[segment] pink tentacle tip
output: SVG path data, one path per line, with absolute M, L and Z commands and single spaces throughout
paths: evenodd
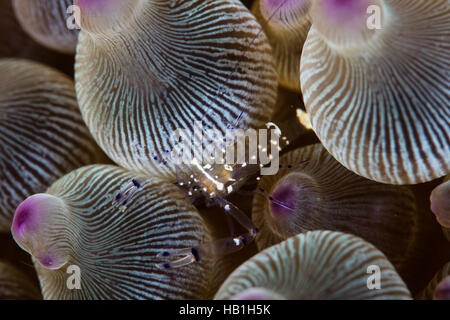
M 39 219 L 39 203 L 41 200 L 43 195 L 38 194 L 30 197 L 23 201 L 18 207 L 15 212 L 12 224 L 11 231 L 14 237 L 18 237 L 22 236 L 25 232 L 34 230 L 37 228 Z
M 367 11 L 370 5 L 379 3 L 377 1 L 365 0 L 324 0 L 319 3 L 318 8 L 321 13 L 321 18 L 328 20 L 328 23 L 332 23 L 333 25 L 346 24 L 354 24 L 358 21 L 359 22 L 367 19 Z
M 357 14 L 361 12 L 365 13 L 370 1 L 364 0 L 363 1 L 359 0 L 322 0 L 322 6 L 323 10 L 325 10 L 330 14 L 343 14 L 350 15 Z
M 291 215 L 295 212 L 295 201 L 297 197 L 297 190 L 295 185 L 291 183 L 287 183 L 281 185 L 276 188 L 272 196 L 269 198 L 270 202 L 270 210 L 274 218 L 285 218 Z
M 11 231 L 14 239 L 19 246 L 35 258 L 36 261 L 45 268 L 54 270 L 59 268 L 66 263 L 67 256 L 62 241 L 55 241 L 49 233 L 54 222 L 53 218 L 58 217 L 60 223 L 67 213 L 65 203 L 60 199 L 49 194 L 37 194 L 28 198 L 21 203 L 16 210 L 11 227 Z
M 49 253 L 48 253 L 38 257 L 37 258 L 37 259 L 41 265 L 45 268 L 50 269 L 59 269 L 59 264 L 57 261 L 56 257 Z
M 98 10 L 105 7 L 117 2 L 117 0 L 74 0 L 74 5 L 78 6 L 82 9 L 87 10 Z M 127 0 L 122 0 L 125 1 Z

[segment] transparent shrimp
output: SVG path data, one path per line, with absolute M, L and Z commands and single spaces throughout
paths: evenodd
M 201 260 L 207 256 L 211 257 L 229 254 L 240 250 L 253 241 L 258 233 L 258 230 L 246 214 L 235 205 L 226 199 L 231 194 L 247 182 L 250 177 L 255 175 L 276 160 L 278 164 L 279 153 L 283 146 L 289 145 L 290 141 L 282 135 L 281 131 L 276 124 L 270 122 L 265 126 L 272 134 L 270 138 L 258 136 L 257 149 L 259 155 L 263 154 L 267 155 L 263 161 L 256 159 L 254 153 L 250 152 L 251 143 L 250 138 L 241 140 L 245 147 L 245 161 L 234 161 L 230 164 L 224 163 L 211 163 L 203 164 L 201 160 L 193 157 L 192 162 L 177 171 L 176 183 L 180 189 L 184 191 L 188 198 L 192 201 L 198 198 L 205 198 L 207 206 L 220 206 L 229 217 L 245 228 L 246 232 L 240 235 L 231 235 L 225 238 L 201 244 L 195 247 L 171 250 L 163 250 L 156 257 L 162 261 L 155 266 L 163 269 L 178 268 Z M 115 198 L 114 204 L 119 206 L 122 211 L 127 210 L 127 205 L 135 192 L 139 191 L 140 183 L 134 178 Z M 231 143 L 218 142 L 217 147 L 225 152 L 230 148 L 235 148 L 239 142 L 233 139 Z M 234 131 L 245 116 L 243 110 L 231 125 L 226 126 Z M 171 159 L 164 159 L 158 155 L 153 158 L 162 165 L 167 165 Z M 264 190 L 257 191 L 265 194 L 270 201 L 274 201 L 283 205 L 280 201 L 267 194 Z M 284 0 L 274 12 L 273 15 L 288 1 Z M 219 87 L 218 94 L 223 95 L 227 93 Z M 237 63 L 231 75 L 239 69 Z M 291 168 L 302 163 L 286 166 Z M 263 30 L 262 28 L 257 36 L 251 41 L 253 42 Z M 280 166 L 276 169 L 284 169 Z

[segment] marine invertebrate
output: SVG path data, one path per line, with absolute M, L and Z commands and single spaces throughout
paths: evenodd
M 446 176 L 443 182 L 433 190 L 430 196 L 431 211 L 436 215 L 437 220 L 443 228 L 444 233 L 450 242 L 450 176 Z
M 232 165 L 219 163 L 202 165 L 195 157 L 190 163 L 195 170 L 190 170 L 190 176 L 177 176 L 178 180 L 177 184 L 186 194 L 190 201 L 194 202 L 199 199 L 203 199 L 208 207 L 219 206 L 226 212 L 230 229 L 233 229 L 233 219 L 247 231 L 243 234 L 239 235 L 231 231 L 231 236 L 216 240 L 211 243 L 205 243 L 197 247 L 171 251 L 165 251 L 160 254 L 168 261 L 160 265 L 165 268 L 180 267 L 200 260 L 203 255 L 210 255 L 212 250 L 217 254 L 223 255 L 237 251 L 248 245 L 253 241 L 259 230 L 242 210 L 227 198 L 231 194 L 248 182 L 248 178 L 258 173 L 265 174 L 273 174 L 284 166 L 278 165 L 279 155 L 281 148 L 280 138 L 281 130 L 273 123 L 268 123 L 268 128 L 273 127 L 270 131 L 270 138 L 264 134 L 258 137 L 254 131 L 248 138 L 245 134 L 237 138 L 236 145 L 232 144 L 227 149 L 238 148 L 238 159 L 242 156 L 245 160 L 237 160 L 233 158 Z M 117 194 L 116 199 L 122 210 L 126 210 L 128 192 L 134 192 L 139 187 L 133 180 L 128 190 Z M 270 166 L 265 168 L 261 157 L 269 161 Z M 283 136 L 284 144 L 289 145 L 289 140 Z M 175 256 L 182 256 L 177 260 L 171 260 Z M 255 152 L 259 149 L 259 160 Z M 124 196 L 126 200 L 122 203 Z
M 426 235 L 425 226 L 421 224 L 420 216 L 413 193 L 406 187 L 381 184 L 358 176 L 341 165 L 318 143 L 289 152 L 280 158 L 280 165 L 292 168 L 279 171 L 277 175 L 263 177 L 258 185 L 259 192 L 254 197 L 252 212 L 252 220 L 260 231 L 256 239 L 257 246 L 262 249 L 302 232 L 314 230 L 329 230 L 345 232 L 356 235 L 372 243 L 385 254 L 396 267 L 401 275 L 414 277 L 411 268 L 427 251 L 421 244 Z M 309 160 L 298 166 L 291 166 L 306 159 Z
M 74 57 L 53 51 L 41 45 L 31 38 L 22 28 L 16 17 L 11 0 L 5 0 L 0 2 L 0 58 L 20 58 L 27 59 L 38 62 L 57 68 L 65 73 L 69 75 L 73 75 L 73 69 Z M 28 1 L 31 5 L 35 3 L 45 3 L 49 1 Z
M 41 295 L 39 289 L 35 283 L 33 282 L 25 275 L 19 270 L 8 262 L 0 260 L 0 300 L 16 300 L 23 299 L 29 300 L 40 299 Z
M 245 297 L 251 294 L 266 298 L 305 299 L 411 299 L 409 291 L 392 265 L 382 253 L 372 245 L 357 237 L 339 232 L 323 231 L 313 231 L 297 235 L 279 244 L 264 250 L 243 264 L 231 274 L 216 294 L 215 299 L 229 299 L 235 297 Z M 371 290 L 372 281 L 371 276 L 375 269 L 379 272 L 379 285 L 377 290 Z
M 7 76 L 0 79 L 0 193 L 4 196 L 0 197 L 0 232 L 7 232 L 10 228 L 14 210 L 26 197 L 35 193 L 44 192 L 46 188 L 58 178 L 76 168 L 98 161 L 101 155 L 82 119 L 76 101 L 73 81 L 58 71 L 40 64 L 20 59 L 0 59 L 0 73 Z
M 11 230 L 15 240 L 23 249 L 31 254 L 41 283 L 44 299 L 167 299 L 204 298 L 211 281 L 211 257 L 204 257 L 199 262 L 180 269 L 166 270 L 156 266 L 161 260 L 157 255 L 164 250 L 194 246 L 198 243 L 210 240 L 210 233 L 195 208 L 186 201 L 183 193 L 174 185 L 155 178 L 147 178 L 114 166 L 100 165 L 93 165 L 76 170 L 58 180 L 48 189 L 46 194 L 38 194 L 28 198 L 17 208 Z M 140 179 L 139 191 L 133 194 L 127 211 L 123 212 L 111 205 L 117 192 L 127 186 L 129 181 L 136 176 Z M 80 290 L 69 290 L 66 285 L 68 277 L 66 270 L 69 266 L 78 266 L 80 270 Z
M 73 0 L 30 1 L 26 0 L 13 0 L 13 4 L 16 15 L 23 29 L 35 40 L 42 45 L 54 50 L 65 53 L 74 55 L 78 36 L 77 30 L 70 30 L 67 26 L 67 9 L 73 4 Z
M 301 61 L 300 81 L 305 104 L 315 131 L 324 146 L 341 164 L 360 175 L 375 181 L 393 184 L 413 184 L 428 181 L 448 174 L 450 170 L 450 137 L 448 133 L 450 126 L 449 92 L 448 88 L 450 69 L 450 51 L 448 31 L 450 27 L 450 10 L 447 0 L 354 0 L 348 1 L 321 0 L 313 2 L 310 12 L 313 23 L 304 46 Z M 372 16 L 367 13 L 368 8 L 376 8 Z
M 178 166 L 169 160 L 164 166 L 160 163 L 179 141 L 171 136 L 179 129 L 193 129 L 194 121 L 202 121 L 204 127 L 219 130 L 225 137 L 225 131 L 239 119 L 241 129 L 258 128 L 268 121 L 276 98 L 276 75 L 273 65 L 270 45 L 256 20 L 238 0 L 134 1 L 110 1 L 104 6 L 92 1 L 75 0 L 82 10 L 81 21 L 82 28 L 77 49 L 75 73 L 77 95 L 83 117 L 97 142 L 111 159 L 127 169 L 175 180 Z M 189 175 L 193 167 L 188 165 L 183 168 L 178 167 L 179 174 Z M 202 142 L 195 145 L 195 154 L 202 154 Z
M 221 285 L 232 272 L 239 266 L 258 252 L 256 245 L 253 241 L 246 244 L 245 248 L 242 249 L 231 254 L 223 254 L 223 250 L 218 252 L 217 253 L 214 258 L 214 265 L 212 268 L 214 283 L 209 289 L 210 294 L 208 296 L 212 299 Z M 205 208 L 198 205 L 200 214 L 205 221 L 211 231 L 212 239 L 223 239 L 231 236 L 233 237 L 240 233 L 243 228 L 234 224 L 231 217 L 225 213 L 222 208 L 215 206 L 216 207 Z M 235 193 L 228 198 L 232 202 L 239 204 L 239 209 L 246 214 L 250 212 L 251 204 L 251 199 L 244 195 L 239 195 L 239 193 Z
M 311 20 L 308 13 L 312 2 L 311 0 L 258 0 L 253 3 L 252 11 L 263 27 L 273 49 L 276 68 L 278 76 L 278 82 L 283 86 L 296 91 L 300 92 L 300 61 L 303 45 L 307 37 L 308 32 L 311 26 Z
M 450 296 L 449 292 L 450 286 L 450 262 L 445 265 L 436 274 L 430 281 L 426 287 L 418 294 L 417 299 L 426 300 L 436 299 L 437 300 L 450 300 Z

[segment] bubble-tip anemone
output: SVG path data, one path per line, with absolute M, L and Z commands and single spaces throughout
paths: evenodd
M 395 266 L 404 279 L 413 281 L 417 267 L 429 252 L 423 243 L 430 234 L 418 207 L 414 194 L 408 187 L 382 184 L 360 177 L 341 165 L 320 144 L 316 144 L 292 150 L 280 158 L 280 166 L 292 168 L 282 169 L 274 176 L 263 176 L 257 188 L 265 192 L 256 194 L 253 201 L 252 219 L 260 231 L 256 239 L 258 248 L 263 249 L 302 232 L 317 230 L 328 230 L 345 232 L 356 235 L 370 242 L 383 252 Z
M 219 130 L 224 136 L 226 130 L 238 122 L 239 128 L 259 127 L 269 120 L 276 98 L 276 74 L 273 64 L 270 46 L 260 26 L 248 10 L 238 0 L 192 0 L 180 1 L 128 0 L 100 1 L 76 0 L 82 11 L 81 32 L 77 49 L 75 73 L 77 95 L 83 117 L 97 142 L 111 159 L 127 169 L 167 178 L 176 178 L 175 164 L 170 161 L 164 165 L 160 164 L 177 143 L 170 138 L 177 129 L 193 129 L 194 121 L 203 121 L 203 127 Z M 198 155 L 200 145 L 194 145 Z
M 147 179 L 118 167 L 103 165 L 93 165 L 76 170 L 58 180 L 48 189 L 46 194 L 32 195 L 17 208 L 11 230 L 15 240 L 23 249 L 31 254 L 38 274 L 45 299 L 169 299 L 204 298 L 211 283 L 211 259 L 205 257 L 197 263 L 177 269 L 165 270 L 157 267 L 157 254 L 164 250 L 188 247 L 210 239 L 209 231 L 195 208 L 186 201 L 183 194 L 173 185 L 153 178 Z M 129 182 L 132 177 L 142 181 L 139 191 L 133 195 L 127 210 L 120 210 L 112 204 L 115 194 Z M 79 280 L 80 290 L 70 290 L 67 285 L 69 275 L 67 272 L 71 266 L 79 267 Z
M 314 231 L 297 235 L 279 244 L 264 250 L 250 259 L 234 271 L 228 278 L 216 294 L 215 299 L 245 298 L 250 294 L 269 299 L 280 298 L 301 300 L 308 299 L 412 299 L 406 286 L 391 264 L 381 252 L 372 245 L 357 237 L 337 232 L 325 231 Z M 374 273 L 379 272 L 379 283 L 377 286 Z M 376 284 L 378 289 L 369 288 Z M 253 293 L 248 291 L 253 288 Z
M 44 65 L 26 60 L 18 59 L 0 59 L 0 74 L 4 75 L 0 80 L 0 193 L 4 196 L 0 197 L 0 232 L 9 231 L 14 211 L 19 203 L 32 194 L 43 192 L 57 179 L 63 175 L 79 167 L 99 161 L 102 155 L 92 138 L 82 119 L 76 100 L 73 81 L 58 71 Z
M 73 0 L 50 0 L 40 1 L 18 0 L 13 0 L 15 13 L 23 29 L 34 39 L 39 43 L 49 48 L 63 53 L 74 54 L 77 42 L 78 32 L 76 29 L 70 30 L 67 25 L 67 21 L 68 17 L 67 12 L 69 7 L 73 4 Z
M 313 24 L 303 49 L 300 76 L 305 105 L 314 129 L 326 149 L 343 165 L 360 175 L 379 182 L 395 184 L 414 184 L 432 180 L 450 173 L 450 110 L 449 106 L 450 42 L 449 34 L 450 22 L 450 8 L 447 0 L 318 0 L 313 2 L 310 12 Z
M 312 1 L 310 0 L 258 0 L 253 3 L 252 11 L 263 27 L 268 37 L 274 52 L 275 63 L 278 75 L 278 82 L 285 87 L 295 91 L 300 91 L 300 61 L 303 45 L 305 41 L 311 25 L 311 20 L 309 16 L 309 11 Z

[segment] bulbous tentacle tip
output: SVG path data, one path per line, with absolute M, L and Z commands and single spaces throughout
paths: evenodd
M 74 0 L 74 5 L 75 5 L 81 8 L 79 9 L 93 11 L 97 10 L 101 10 L 107 8 L 114 7 L 112 6 L 116 5 L 121 2 L 125 2 L 128 0 Z
M 435 289 L 433 299 L 436 300 L 450 300 L 450 276 L 448 276 L 442 280 Z
M 140 2 L 140 0 L 74 0 L 74 5 L 80 8 L 80 21 L 78 21 L 82 29 L 92 34 L 106 34 L 120 30 L 128 27 L 130 22 L 133 20 L 133 16 L 137 9 Z
M 340 45 L 348 45 L 356 43 L 362 40 L 368 40 L 376 29 L 382 29 L 384 21 L 384 12 L 381 0 L 318 0 L 313 3 L 311 11 L 312 21 L 319 31 L 330 41 Z M 372 28 L 371 14 L 376 13 L 380 20 L 378 28 Z
M 59 244 L 54 243 L 44 240 L 50 238 L 43 236 L 49 234 L 50 226 L 48 222 L 51 215 L 58 214 L 64 214 L 65 209 L 65 205 L 61 200 L 54 196 L 47 194 L 37 194 L 29 197 L 20 204 L 16 210 L 13 220 L 11 230 L 14 239 L 20 247 L 33 256 L 44 268 L 51 269 L 58 269 L 66 263 L 63 252 L 60 248 Z
M 276 187 L 271 197 L 269 198 L 270 202 L 270 209 L 272 216 L 276 219 L 282 219 L 287 218 L 295 212 L 295 203 L 298 196 L 298 190 L 295 184 L 288 182 L 280 184 Z
M 431 211 L 435 214 L 438 221 L 443 227 L 450 228 L 450 181 L 446 181 L 448 182 L 443 183 L 435 188 L 430 195 Z
M 367 12 L 367 8 L 371 5 L 378 5 L 380 4 L 378 0 L 323 0 L 318 2 L 316 10 L 319 10 L 322 15 L 330 19 L 330 23 L 334 23 L 338 24 L 359 23 L 362 19 L 365 20 Z
M 16 210 L 14 216 L 11 230 L 13 235 L 18 238 L 22 237 L 27 232 L 31 232 L 36 230 L 38 228 L 41 209 L 43 204 L 48 203 L 49 197 L 45 194 L 37 194 L 29 197 L 20 204 Z
M 275 292 L 272 291 L 264 288 L 249 288 L 249 289 L 242 291 L 230 299 L 233 300 L 285 300 L 287 299 L 283 297 Z

